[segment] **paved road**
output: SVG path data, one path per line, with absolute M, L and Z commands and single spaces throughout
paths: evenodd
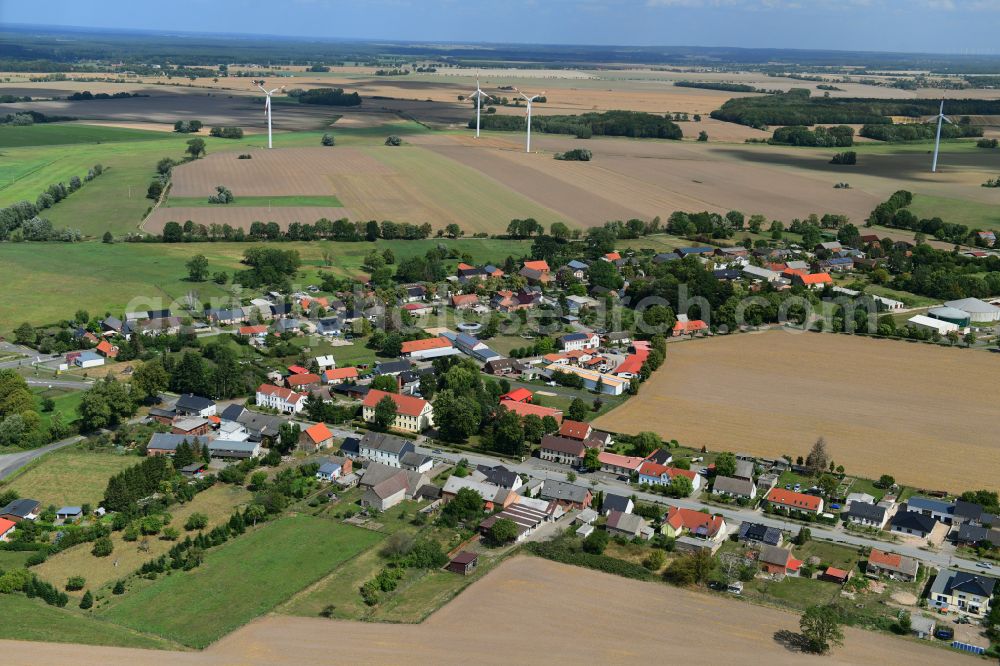
M 609 493 L 633 495 L 644 501 L 677 506 L 696 510 L 707 509 L 713 513 L 722 514 L 732 529 L 745 519 L 795 533 L 802 527 L 801 523 L 787 521 L 765 514 L 760 510 L 721 507 L 691 499 L 667 499 L 663 496 L 644 492 L 624 482 L 615 480 L 606 475 L 580 475 L 576 483 Z M 869 547 L 884 548 L 937 567 L 951 567 L 982 573 L 982 569 L 975 566 L 975 561 L 956 557 L 949 550 L 935 551 L 924 550 L 914 545 L 883 541 L 816 524 L 809 524 L 813 538 L 858 547 Z M 502 462 L 507 468 L 534 478 L 566 481 L 566 471 L 534 458 L 521 462 L 512 463 L 488 456 L 462 452 L 454 453 L 447 450 L 437 454 L 425 446 L 417 446 L 417 452 L 453 462 L 466 459 L 473 465 L 495 465 Z
M 48 453 L 82 441 L 84 437 L 78 435 L 34 449 L 18 453 L 4 455 L 0 455 L 0 480 L 3 480 L 29 463 Z
M 93 382 L 81 379 L 79 380 L 54 379 L 48 378 L 25 377 L 26 383 L 30 386 L 56 387 L 61 388 L 88 389 L 92 387 Z

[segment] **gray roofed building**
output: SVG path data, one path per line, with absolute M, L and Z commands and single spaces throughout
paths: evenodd
M 846 514 L 847 519 L 853 523 L 877 527 L 880 529 L 885 525 L 887 518 L 887 508 L 882 506 L 858 501 L 854 501 L 849 504 Z
M 175 409 L 179 414 L 205 416 L 214 415 L 216 406 L 215 402 L 205 397 L 189 394 L 180 395 L 175 404 Z
M 753 498 L 756 494 L 756 488 L 753 482 L 749 480 L 730 477 L 720 477 L 715 478 L 712 494 L 718 494 L 736 497 Z
M 146 447 L 147 451 L 155 454 L 160 453 L 173 453 L 181 443 L 186 441 L 190 445 L 197 443 L 202 444 L 206 443 L 208 438 L 203 436 L 194 436 L 182 434 L 164 433 L 154 433 L 151 437 Z
M 519 475 L 515 472 L 501 465 L 490 466 L 484 465 L 478 465 L 476 471 L 482 474 L 485 480 L 501 487 L 515 490 L 522 485 L 522 481 Z
M 219 416 L 222 421 L 238 422 L 239 419 L 245 410 L 244 406 L 237 404 L 231 404 L 226 406 Z
M 541 489 L 539 496 L 543 499 L 569 503 L 581 505 L 585 507 L 589 505 L 592 495 L 589 489 L 585 487 L 566 482 L 550 480 L 546 480 Z
M 24 498 L 20 498 L 11 501 L 0 510 L 0 517 L 5 517 L 15 522 L 22 520 L 32 520 L 37 516 L 40 506 L 40 502 L 32 499 Z
M 607 494 L 604 498 L 601 507 L 601 512 L 607 514 L 613 511 L 616 511 L 627 514 L 633 513 L 634 503 L 629 497 L 613 494 Z
M 753 481 L 754 468 L 754 464 L 752 461 L 742 460 L 737 460 L 735 472 L 732 476 L 738 479 L 744 479 L 749 481 Z
M 400 457 L 401 468 L 424 472 L 429 471 L 433 466 L 433 458 L 413 451 L 408 451 Z
M 412 366 L 410 360 L 401 359 L 396 360 L 376 363 L 373 373 L 377 376 L 388 375 L 396 375 L 410 370 Z
M 783 538 L 781 530 L 758 523 L 746 521 L 741 523 L 738 537 L 740 541 L 744 541 L 752 543 L 757 543 L 774 546 L 780 546 L 782 542 Z
M 938 523 L 934 518 L 919 513 L 908 511 L 899 511 L 893 518 L 890 523 L 890 527 L 891 531 L 924 537 L 931 533 Z
M 647 521 L 640 516 L 619 511 L 614 510 L 609 513 L 606 525 L 607 531 L 612 534 L 621 535 L 633 538 L 643 533 L 644 529 L 649 527 Z
M 244 410 L 242 414 L 238 417 L 238 422 L 244 426 L 250 434 L 250 440 L 261 441 L 265 439 L 273 439 L 278 436 L 280 427 L 286 420 L 279 416 L 259 413 L 248 410 Z
M 207 444 L 211 457 L 244 459 L 256 457 L 260 454 L 261 447 L 259 442 L 216 439 Z

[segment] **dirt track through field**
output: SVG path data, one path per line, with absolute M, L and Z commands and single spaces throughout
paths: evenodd
M 958 491 L 976 488 L 1000 489 L 1000 441 L 997 437 L 997 384 L 1000 373 L 1000 356 L 990 353 L 839 335 L 773 331 L 669 344 L 666 363 L 641 390 L 638 396 L 595 421 L 597 426 L 620 432 L 651 430 L 689 446 L 768 456 L 805 456 L 816 439 L 824 435 L 832 459 L 849 473 L 874 478 L 887 472 L 903 483 L 924 488 Z
M 751 606 L 734 599 L 683 590 L 656 583 L 644 583 L 526 556 L 504 563 L 420 625 L 362 623 L 274 616 L 252 623 L 200 653 L 178 653 L 0 640 L 5 664 L 38 666 L 73 665 L 173 666 L 379 664 L 511 664 L 576 664 L 663 663 L 666 654 L 670 663 L 701 664 L 735 663 L 734 655 L 743 655 L 745 663 L 800 664 L 809 659 L 817 664 L 970 664 L 970 658 L 898 638 L 847 628 L 844 645 L 826 657 L 808 657 L 785 648 L 773 638 L 778 631 L 797 631 L 798 616 L 777 610 Z

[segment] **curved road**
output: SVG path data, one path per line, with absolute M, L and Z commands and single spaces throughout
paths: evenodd
M 48 453 L 82 441 L 84 437 L 78 435 L 34 449 L 12 454 L 0 455 L 0 481 L 5 479 L 34 460 L 39 458 Z

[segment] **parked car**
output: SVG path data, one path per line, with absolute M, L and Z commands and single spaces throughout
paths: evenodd
M 984 561 L 976 562 L 976 566 L 986 569 L 992 569 L 992 564 L 988 562 Z

